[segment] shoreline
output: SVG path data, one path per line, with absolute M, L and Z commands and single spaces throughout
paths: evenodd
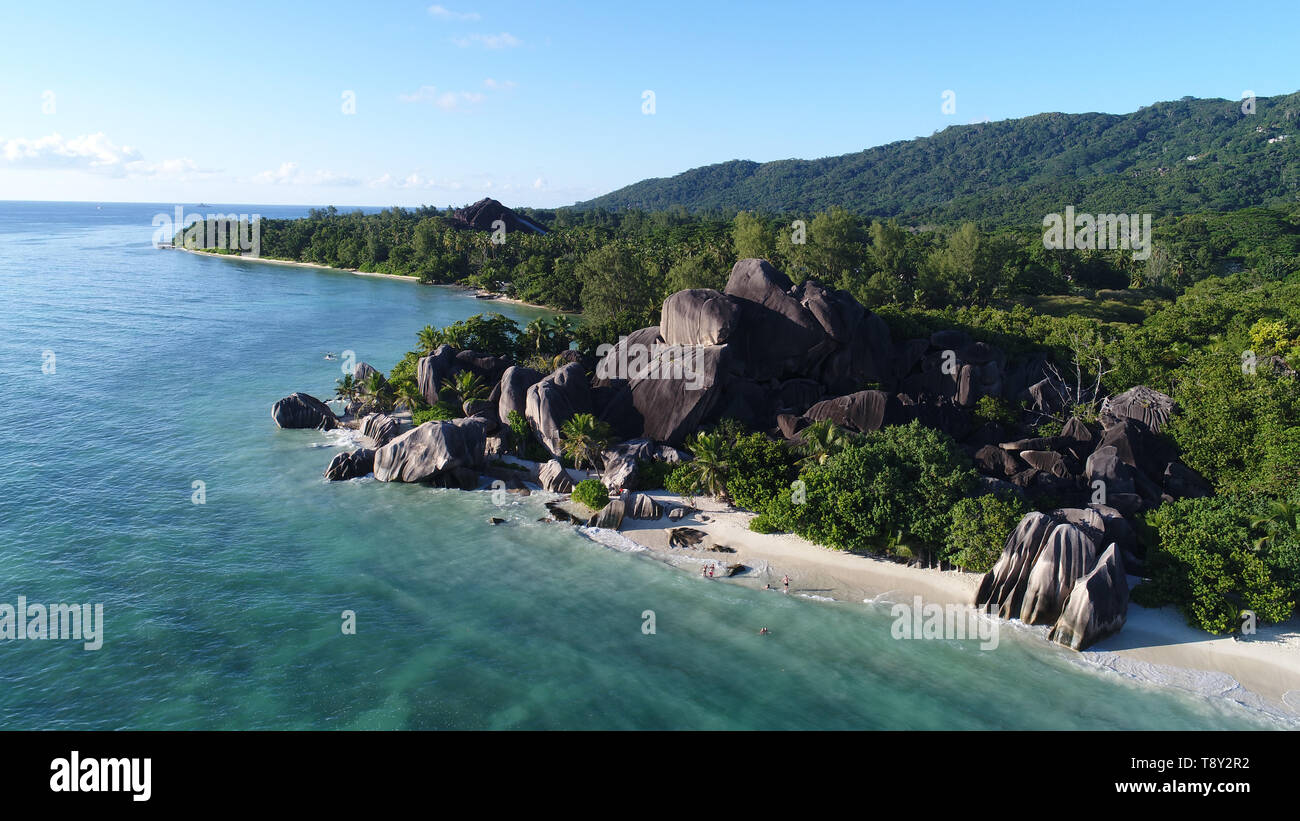
M 177 246 L 161 245 L 159 249 L 175 250 L 211 258 L 237 260 L 331 271 L 361 276 L 384 278 L 411 282 L 418 285 L 425 284 L 418 277 L 378 272 L 369 272 L 298 261 L 264 257 L 246 257 L 241 254 L 220 254 Z M 489 298 L 484 297 L 478 300 L 485 303 L 504 302 L 510 304 L 547 311 L 563 316 L 580 316 L 580 314 L 561 310 L 550 306 L 533 303 L 497 294 Z M 468 292 L 477 299 L 477 294 L 490 294 L 491 292 L 469 286 L 452 283 L 427 283 L 433 286 L 450 288 Z
M 790 575 L 790 594 L 814 600 L 856 603 L 909 602 L 918 595 L 927 603 L 971 605 L 982 574 L 912 567 L 883 558 L 828 549 L 793 534 L 759 534 L 747 529 L 753 514 L 732 509 L 712 499 L 696 498 L 693 506 L 699 511 L 678 521 L 625 519 L 620 532 L 580 528 L 586 538 L 616 549 L 629 549 L 612 543 L 614 532 L 654 559 L 697 575 L 709 563 L 717 564 L 718 579 L 762 589 L 768 583 L 781 596 L 782 576 Z M 1146 682 L 1170 686 L 1207 696 L 1223 697 L 1293 722 L 1300 720 L 1300 619 L 1263 628 L 1249 641 L 1208 634 L 1189 626 L 1174 608 L 1151 610 L 1130 602 L 1126 625 L 1119 633 L 1077 654 L 1078 661 Z M 706 539 L 694 549 L 669 546 L 670 530 L 688 526 L 706 533 Z M 1046 632 L 1014 621 L 1001 623 L 1001 627 L 1041 633 L 1036 639 L 1069 654 L 1075 652 L 1046 641 Z M 645 492 L 666 508 L 688 501 L 665 491 Z M 739 562 L 749 569 L 728 579 L 725 565 Z M 735 552 L 710 550 L 721 545 Z

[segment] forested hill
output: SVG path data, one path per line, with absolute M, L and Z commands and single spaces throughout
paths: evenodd
M 1069 204 L 1092 213 L 1149 212 L 1164 215 L 1226 210 L 1296 201 L 1300 196 L 1300 92 L 1256 100 L 1254 114 L 1243 113 L 1241 101 L 1194 99 L 1157 103 L 1127 115 L 1046 113 L 1021 119 L 949 127 L 931 137 L 893 143 L 852 154 L 812 160 L 786 160 L 763 163 L 737 160 L 693 169 L 670 178 L 647 179 L 574 206 L 578 209 L 665 209 L 680 205 L 692 211 L 754 210 L 772 213 L 807 213 L 838 205 L 862 215 L 899 218 L 914 223 L 948 223 L 971 220 L 987 226 L 1033 223 Z

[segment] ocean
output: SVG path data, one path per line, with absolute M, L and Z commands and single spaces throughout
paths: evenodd
M 975 641 L 894 641 L 888 604 L 813 601 L 705 579 L 591 540 L 568 526 L 545 523 L 542 493 L 495 507 L 489 494 L 360 481 L 327 484 L 321 472 L 349 434 L 277 429 L 269 414 L 272 402 L 298 389 L 327 399 L 341 368 L 323 354 L 348 351 L 386 371 L 414 344 L 416 331 L 494 309 L 525 322 L 547 311 L 477 300 L 460 290 L 324 270 L 209 258 L 151 247 L 154 214 L 172 214 L 174 204 L 0 203 L 0 387 L 8 468 L 0 472 L 0 603 L 97 603 L 103 606 L 103 645 L 96 651 L 70 640 L 0 639 L 0 729 L 1241 729 L 1285 726 L 1274 718 L 1216 695 L 1140 681 L 1045 642 L 1033 631 L 1004 630 L 997 652 L 980 652 Z M 307 207 L 190 205 L 188 210 L 298 216 Z M 355 635 L 342 631 L 344 610 L 355 614 Z M 646 610 L 654 613 L 654 632 L 643 632 Z

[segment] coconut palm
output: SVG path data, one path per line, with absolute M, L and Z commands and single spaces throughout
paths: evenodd
M 376 372 L 370 374 L 361 386 L 360 395 L 368 404 L 372 404 L 380 411 L 391 409 L 392 395 L 391 388 L 382 373 Z
M 543 346 L 548 344 L 550 333 L 550 327 L 545 319 L 538 318 L 527 325 L 524 329 L 524 336 L 530 345 L 539 353 L 543 351 Z
M 336 387 L 335 394 L 336 398 L 346 401 L 352 400 L 357 395 L 358 386 L 352 374 L 346 374 L 336 382 Z
M 470 403 L 487 398 L 487 388 L 481 377 L 471 371 L 462 371 L 452 376 L 444 379 L 441 390 L 454 396 L 463 409 Z
M 1290 500 L 1276 501 L 1270 502 L 1266 515 L 1253 521 L 1251 526 L 1265 531 L 1266 535 L 1256 541 L 1254 549 L 1258 552 L 1265 553 L 1270 549 L 1281 532 L 1289 530 L 1293 531 L 1297 529 L 1297 525 L 1300 520 L 1300 506 Z
M 607 445 L 610 435 L 610 429 L 607 423 L 597 421 L 591 413 L 577 413 L 560 427 L 560 438 L 563 451 L 579 470 L 585 463 L 594 470 L 603 469 L 603 461 L 601 453 Z
M 407 409 L 413 413 L 426 404 L 425 400 L 417 385 L 413 382 L 408 380 L 402 382 L 396 389 L 396 397 L 398 401 L 405 405 Z
M 553 315 L 547 324 L 549 325 L 551 335 L 555 341 L 555 346 L 560 347 L 567 348 L 572 339 L 575 328 L 574 321 L 569 317 L 562 315 Z
M 724 442 L 717 433 L 696 433 L 693 439 L 687 442 L 687 447 L 694 455 L 694 459 L 686 464 L 687 482 L 692 489 L 698 489 L 711 496 L 726 498 L 726 481 L 728 466 L 724 457 Z
M 426 325 L 423 329 L 418 332 L 418 339 L 420 347 L 424 355 L 432 353 L 442 342 L 442 333 L 430 325 Z
M 845 431 L 829 420 L 819 420 L 800 431 L 801 442 L 793 449 L 801 456 L 800 465 L 823 464 L 832 455 L 842 450 L 850 441 Z

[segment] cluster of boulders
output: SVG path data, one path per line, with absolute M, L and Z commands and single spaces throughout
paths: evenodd
M 947 433 L 970 454 L 987 490 L 1015 493 L 1061 507 L 1052 517 L 1032 513 L 1013 535 L 997 568 L 986 578 L 981 603 L 1033 623 L 1054 623 L 1053 635 L 1069 646 L 1085 646 L 1123 622 L 1127 593 L 1123 572 L 1139 569 L 1142 557 L 1124 518 L 1173 498 L 1206 495 L 1205 481 L 1182 463 L 1162 432 L 1174 409 L 1170 397 L 1142 386 L 1105 400 L 1094 424 L 1072 417 L 1052 436 L 1031 435 L 1038 422 L 1063 417 L 1072 396 L 1042 353 L 1016 358 L 959 330 L 943 330 L 924 337 L 894 340 L 884 320 L 843 292 L 810 280 L 796 285 L 767 261 L 747 258 L 735 264 L 724 290 L 694 289 L 673 293 L 663 304 L 659 325 L 635 331 L 590 359 L 569 350 L 555 370 L 546 374 L 496 354 L 441 346 L 417 363 L 417 384 L 427 402 L 436 403 L 445 380 L 468 370 L 492 387 L 487 400 L 464 403 L 464 418 L 409 429 L 382 413 L 367 415 L 361 425 L 368 446 L 335 457 L 325 475 L 334 480 L 370 474 L 380 481 L 428 482 L 450 487 L 474 487 L 489 457 L 507 453 L 510 414 L 520 413 L 551 458 L 531 476 L 546 491 L 569 493 L 575 480 L 560 464 L 563 425 L 576 414 L 587 413 L 609 424 L 618 442 L 603 453 L 603 481 L 614 494 L 636 489 L 638 468 L 648 462 L 677 462 L 690 457 L 678 449 L 692 433 L 726 417 L 797 443 L 807 425 L 827 419 L 851 431 L 866 432 L 915 420 Z M 340 422 L 324 403 L 299 392 L 277 402 L 271 412 L 279 426 L 331 429 Z M 628 511 L 650 511 L 646 501 L 623 494 L 591 521 L 616 528 Z M 984 396 L 1021 420 L 1015 423 L 975 412 Z M 360 362 L 354 375 L 360 381 L 375 370 Z
M 1124 556 L 1131 556 L 1136 540 L 1132 528 L 1116 510 L 1101 504 L 1085 508 L 1060 509 L 1049 514 L 1034 512 L 1027 514 L 1013 531 L 996 565 L 983 577 L 974 602 L 977 607 L 1006 619 L 1017 618 L 1030 625 L 1051 625 L 1048 639 L 1080 651 L 1121 630 L 1126 620 L 1129 594 Z

